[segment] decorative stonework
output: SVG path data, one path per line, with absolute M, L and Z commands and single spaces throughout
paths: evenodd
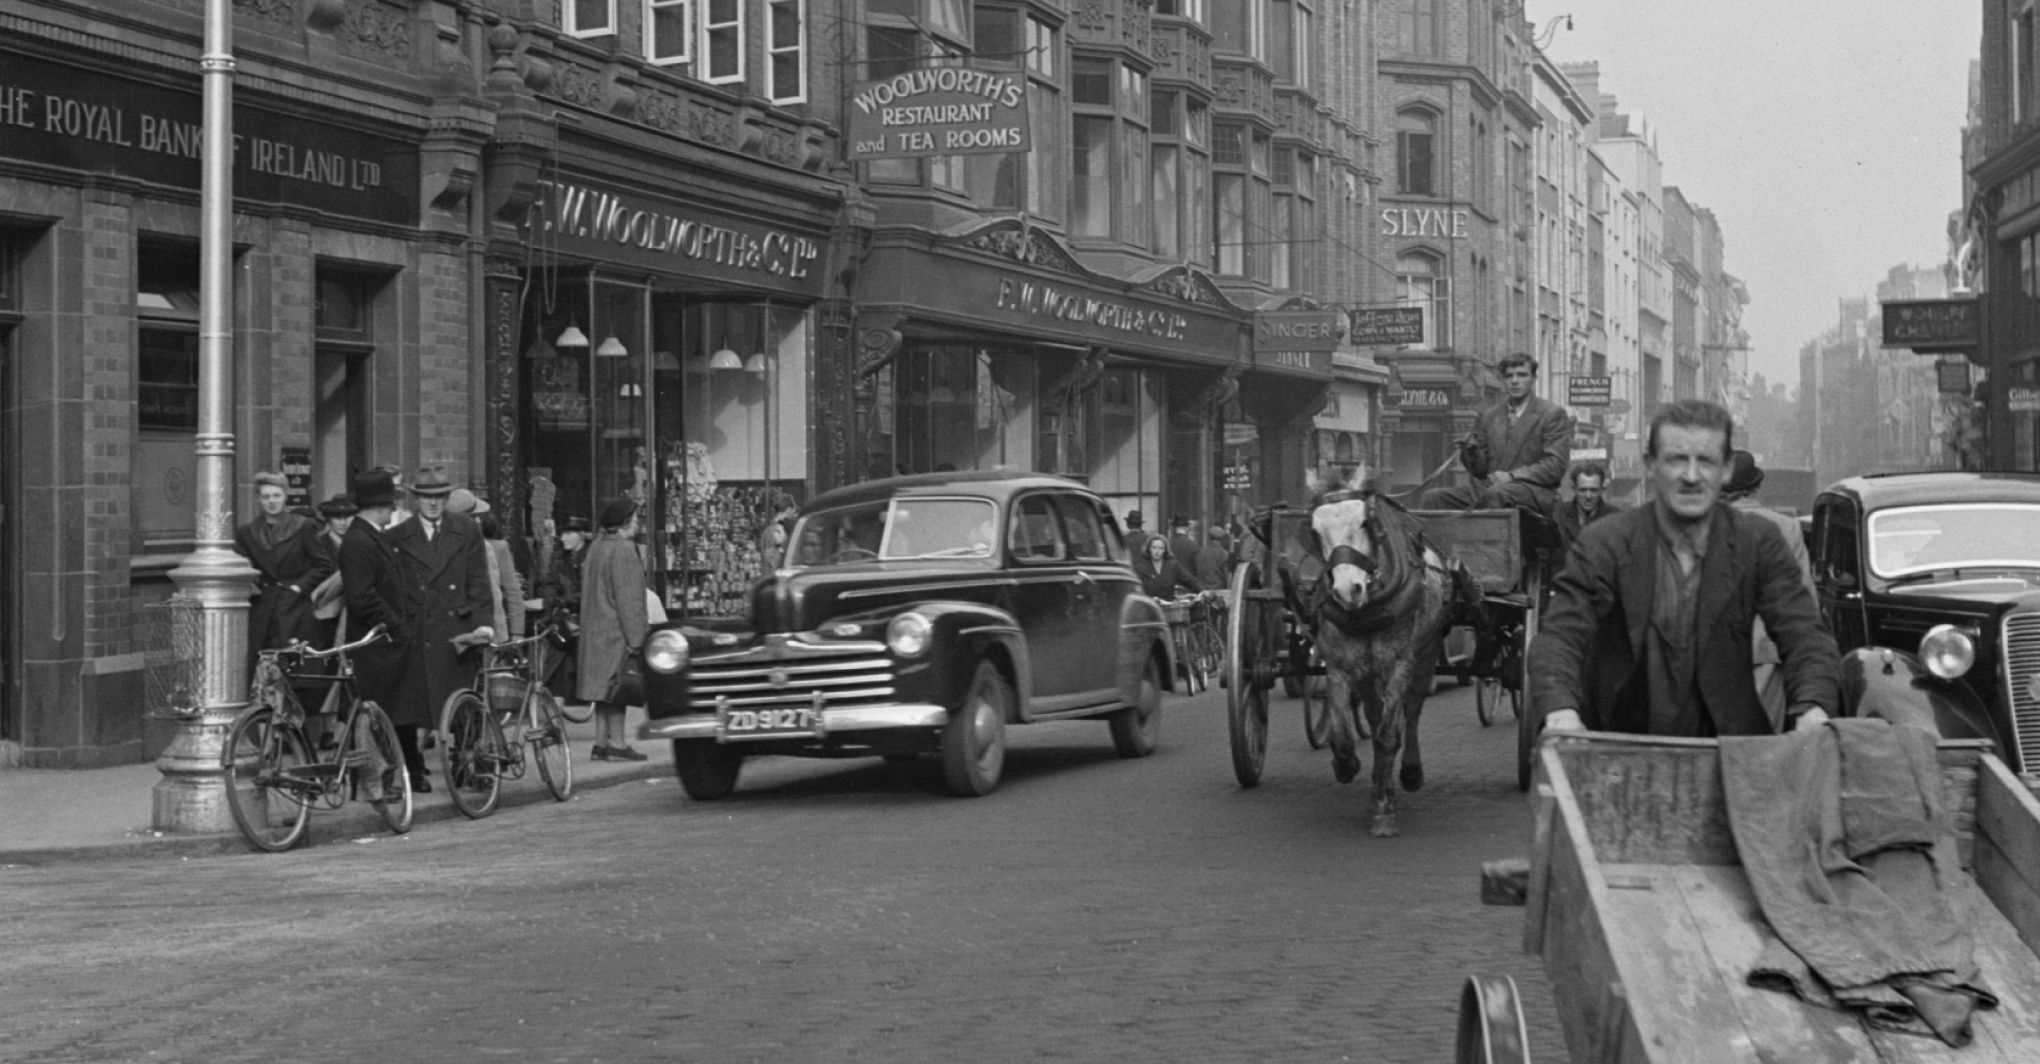
M 638 119 L 649 126 L 674 135 L 689 137 L 718 147 L 734 148 L 740 139 L 736 115 L 716 111 L 695 101 L 684 99 L 674 94 L 648 91 L 642 97 L 638 110 Z
M 1103 36 L 1109 28 L 1111 20 L 1110 9 L 1116 0 L 1080 0 L 1074 15 L 1074 24 L 1080 35 L 1095 38 Z
M 345 18 L 335 33 L 342 51 L 358 57 L 391 60 L 407 66 L 412 53 L 411 20 L 409 11 L 369 0 L 358 0 L 348 6 Z
M 1068 251 L 1060 246 L 1044 231 L 1020 226 L 1017 222 L 1000 222 L 965 239 L 965 246 L 1020 262 L 1081 276 L 1090 275 Z
M 561 99 L 569 103 L 592 109 L 599 109 L 604 87 L 603 79 L 597 72 L 569 63 L 558 70 L 554 82 L 554 90 Z
M 234 0 L 234 7 L 238 13 L 251 15 L 259 19 L 283 25 L 292 25 L 298 22 L 298 0 Z
M 1231 305 L 1207 274 L 1186 266 L 1177 266 L 1146 282 L 1135 286 L 1135 290 L 1159 295 L 1185 302 L 1228 310 Z

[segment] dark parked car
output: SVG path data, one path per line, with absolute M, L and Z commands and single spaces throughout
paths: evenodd
M 1107 504 L 1077 483 L 1056 477 L 1011 473 L 945 473 L 878 480 L 824 493 L 803 508 L 791 532 L 785 565 L 754 585 L 744 622 L 668 624 L 652 630 L 643 649 L 649 717 L 640 737 L 671 740 L 681 786 L 694 799 L 722 798 L 733 789 L 745 756 L 767 754 L 831 757 L 877 755 L 900 764 L 934 752 L 953 794 L 985 795 L 1000 783 L 1008 726 L 1051 720 L 1104 719 L 1120 756 L 1143 757 L 1155 748 L 1161 695 L 1174 673 L 1166 622 L 1159 604 L 1142 594 Z
M 1845 696 L 1867 696 L 1872 703 L 1925 702 L 1945 738 L 1981 737 L 1995 740 L 2010 766 L 2029 775 L 2040 769 L 2040 474 L 1931 472 L 1850 478 L 1828 488 L 1816 498 L 1808 537 L 1821 608 L 1845 655 Z

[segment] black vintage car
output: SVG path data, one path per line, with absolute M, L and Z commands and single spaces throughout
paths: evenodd
M 906 476 L 854 485 L 821 495 L 804 507 L 792 529 L 785 564 L 752 587 L 748 619 L 735 623 L 673 623 L 654 629 L 643 647 L 648 716 L 641 738 L 670 740 L 681 785 L 696 800 L 718 799 L 732 791 L 745 756 L 769 754 L 827 757 L 877 755 L 900 764 L 934 752 L 950 792 L 975 797 L 996 788 L 1004 767 L 1007 725 L 1085 718 L 1105 719 L 1119 755 L 1141 757 L 1155 749 L 1162 693 L 1174 674 L 1166 622 L 1159 604 L 1142 593 L 1106 503 L 1080 485 L 1058 477 L 1012 473 L 949 473 Z
M 1845 655 L 1845 697 L 1870 707 L 1928 707 L 1945 738 L 1980 737 L 1995 740 L 2010 765 L 2030 777 L 2040 772 L 2040 474 L 1948 472 L 1868 476 L 1844 480 L 1823 491 L 1815 501 L 1808 535 L 1820 606 Z

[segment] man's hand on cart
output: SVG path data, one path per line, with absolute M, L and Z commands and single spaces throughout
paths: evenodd
M 1546 716 L 1543 725 L 1544 731 L 1585 731 L 1583 721 L 1576 710 L 1567 708 L 1552 711 Z
M 1790 712 L 1787 716 L 1794 720 L 1792 731 L 1816 728 L 1829 722 L 1830 718 L 1827 712 L 1817 705 L 1808 705 L 1794 717 Z

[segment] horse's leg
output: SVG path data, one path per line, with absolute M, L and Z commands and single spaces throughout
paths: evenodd
M 1402 697 L 1406 730 L 1400 777 L 1403 789 L 1414 792 L 1421 789 L 1425 780 L 1420 741 L 1420 718 L 1436 672 L 1436 666 L 1442 652 L 1442 640 L 1451 614 L 1442 596 L 1450 593 L 1450 587 L 1441 578 L 1435 587 L 1439 594 L 1434 606 L 1420 618 L 1418 631 L 1426 634 L 1416 641 L 1414 651 L 1407 660 L 1409 670 Z
M 1326 665 L 1327 689 L 1327 711 L 1330 716 L 1328 744 L 1332 749 L 1335 778 L 1341 783 L 1348 783 L 1358 775 L 1359 761 L 1356 750 L 1358 738 L 1353 729 L 1351 716 L 1348 710 L 1357 694 L 1347 666 L 1348 655 L 1333 653 L 1331 648 L 1321 642 L 1319 648 Z
M 1395 815 L 1395 769 L 1404 741 L 1404 723 L 1401 700 L 1395 684 L 1396 678 L 1406 667 L 1392 655 L 1384 654 L 1375 662 L 1387 676 L 1368 685 L 1366 710 L 1373 725 L 1373 744 L 1374 762 L 1372 776 L 1373 823 L 1371 834 L 1377 837 L 1392 837 L 1400 834 Z

